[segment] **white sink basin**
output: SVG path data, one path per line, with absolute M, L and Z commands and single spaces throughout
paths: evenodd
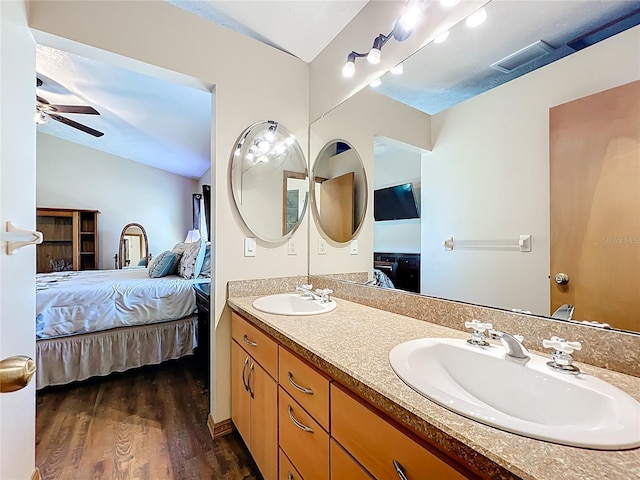
M 273 314 L 298 316 L 323 314 L 331 311 L 335 309 L 337 304 L 334 300 L 324 303 L 319 301 L 306 298 L 302 298 L 302 294 L 288 293 L 276 294 L 258 298 L 253 303 L 253 307 L 258 310 L 267 313 Z
M 613 385 L 587 374 L 572 375 L 552 371 L 546 364 L 547 358 L 533 354 L 526 364 L 505 357 L 504 349 L 500 346 L 476 347 L 457 339 L 432 338 L 408 341 L 397 346 L 391 351 L 389 357 L 392 368 L 405 383 L 437 404 L 476 421 L 527 437 L 573 446 L 605 450 L 629 449 L 640 446 L 640 403 Z

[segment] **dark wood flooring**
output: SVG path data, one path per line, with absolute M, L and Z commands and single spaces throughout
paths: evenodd
M 207 427 L 208 402 L 207 387 L 202 374 L 195 368 L 190 357 L 161 365 L 64 386 L 45 389 L 37 394 L 36 449 L 36 462 L 44 480 L 200 480 L 208 479 L 255 480 L 262 479 L 240 437 L 235 433 L 213 441 Z

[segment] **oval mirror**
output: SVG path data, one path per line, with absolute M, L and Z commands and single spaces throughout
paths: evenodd
M 367 205 L 367 182 L 364 166 L 360 156 L 351 144 L 343 140 L 332 140 L 323 147 L 316 160 L 312 174 L 312 209 L 316 222 L 323 233 L 330 239 L 338 243 L 344 243 L 353 239 L 357 234 L 363 222 Z
M 146 232 L 143 226 L 137 223 L 130 223 L 125 226 L 122 231 L 120 237 L 119 248 L 116 261 L 116 266 L 120 269 L 130 267 L 143 266 L 147 266 L 150 258 L 148 244 L 148 240 Z
M 234 200 L 242 219 L 253 234 L 263 241 L 274 243 L 281 242 L 291 236 L 299 225 L 307 208 L 309 187 L 307 166 L 304 154 L 297 140 L 283 125 L 273 121 L 261 121 L 250 126 L 239 136 L 231 160 L 231 184 Z

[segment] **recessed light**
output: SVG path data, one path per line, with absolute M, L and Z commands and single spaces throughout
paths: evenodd
M 474 28 L 478 26 L 484 22 L 487 18 L 487 14 L 486 9 L 482 7 L 467 17 L 465 23 L 467 27 Z
M 434 43 L 438 44 L 442 43 L 447 40 L 447 39 L 449 35 L 449 30 L 447 30 L 437 35 L 434 40 Z
M 380 78 L 378 78 L 370 82 L 369 86 L 375 88 L 381 85 L 381 83 L 382 83 Z

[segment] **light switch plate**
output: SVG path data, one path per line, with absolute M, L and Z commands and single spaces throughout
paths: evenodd
M 244 256 L 247 257 L 255 257 L 256 255 L 256 238 L 249 237 L 245 237 L 244 242 Z
M 358 241 L 356 240 L 352 240 L 350 244 L 350 254 L 353 255 L 357 255 L 358 253 Z
M 288 246 L 287 251 L 288 255 L 297 255 L 297 247 L 296 240 L 292 237 L 290 238 L 289 238 L 287 246 Z
M 322 238 L 320 238 L 318 242 L 318 254 L 321 255 L 326 255 L 327 251 L 327 244 L 326 239 Z

